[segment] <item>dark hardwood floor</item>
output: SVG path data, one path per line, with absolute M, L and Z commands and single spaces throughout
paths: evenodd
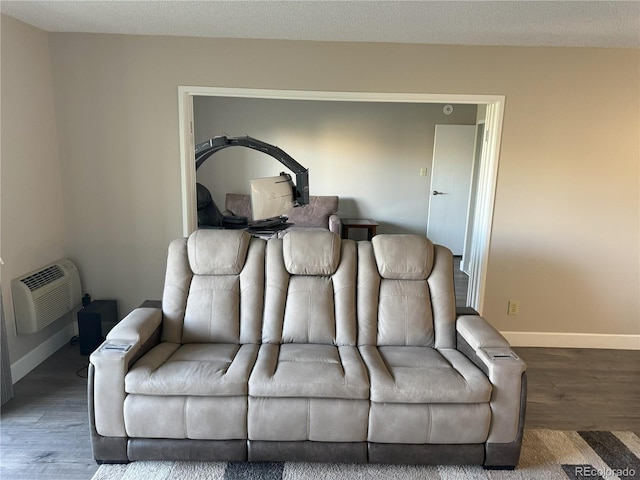
M 90 479 L 98 467 L 92 459 L 88 429 L 86 390 L 86 374 L 87 356 L 80 356 L 78 345 L 62 348 L 16 384 L 14 398 L 2 407 L 0 423 L 0 479 L 5 480 L 61 479 L 68 480 Z M 541 348 L 514 348 L 528 365 L 529 382 L 526 427 L 577 430 L 630 430 L 640 434 L 640 351 Z
M 0 480 L 27 480 L 42 479 L 89 480 L 98 468 L 92 457 L 88 424 L 86 380 L 88 357 L 79 355 L 79 345 L 66 345 L 14 385 L 14 397 L 1 407 L 0 426 Z
M 640 351 L 588 349 L 514 347 L 514 351 L 527 363 L 528 393 L 526 427 L 573 430 L 614 430 L 632 431 L 640 436 Z

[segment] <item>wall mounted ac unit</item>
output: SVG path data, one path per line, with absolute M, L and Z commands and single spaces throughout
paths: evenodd
M 17 332 L 19 334 L 35 333 L 71 311 L 81 303 L 81 289 L 78 271 L 75 265 L 69 259 L 63 259 L 12 280 L 11 286 Z

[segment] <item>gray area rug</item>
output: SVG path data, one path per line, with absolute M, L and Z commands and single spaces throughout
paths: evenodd
M 277 463 L 177 462 L 136 462 L 126 465 L 101 465 L 92 480 L 192 480 L 198 479 L 217 480 L 318 480 L 322 479 L 391 480 L 492 480 L 569 479 L 573 480 L 592 479 L 640 479 L 640 438 L 632 432 L 585 432 L 542 430 L 525 430 L 519 466 L 513 471 L 485 470 L 480 466 L 428 466 L 361 464 L 328 464 L 295 462 Z

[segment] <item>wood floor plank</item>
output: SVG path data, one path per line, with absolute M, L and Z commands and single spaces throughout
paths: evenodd
M 0 437 L 1 450 L 0 463 L 0 476 L 1 480 L 44 479 L 86 480 L 91 478 L 98 467 L 92 457 L 88 425 L 86 382 L 86 366 L 89 358 L 80 355 L 78 345 L 69 345 L 62 348 L 30 373 L 14 385 L 14 397 L 2 407 Z
M 526 426 L 530 428 L 550 428 L 574 430 L 628 430 L 640 433 L 640 351 L 591 349 L 526 348 L 513 348 L 527 364 L 528 386 L 528 398 Z

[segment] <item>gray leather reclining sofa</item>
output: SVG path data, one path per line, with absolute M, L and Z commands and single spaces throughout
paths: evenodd
M 418 235 L 377 235 L 371 242 L 343 240 L 330 231 L 292 231 L 283 238 L 265 241 L 236 230 L 201 230 L 170 243 L 161 309 L 137 308 L 113 328 L 104 344 L 91 355 L 88 386 L 93 454 L 98 463 L 118 463 L 138 460 L 307 461 L 431 464 L 481 464 L 487 467 L 513 468 L 519 459 L 526 399 L 525 365 L 510 349 L 508 342 L 480 316 L 456 316 L 451 252 Z M 125 351 L 114 349 L 113 344 L 132 345 Z

